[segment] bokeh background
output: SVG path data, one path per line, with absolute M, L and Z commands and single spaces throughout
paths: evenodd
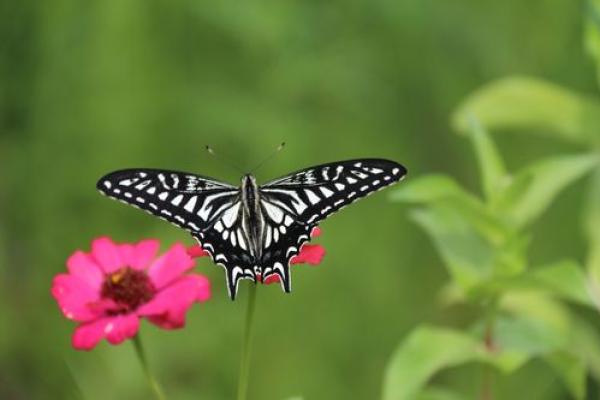
M 344 158 L 379 157 L 394 159 L 409 167 L 409 178 L 432 172 L 448 172 L 470 189 L 478 189 L 476 165 L 468 144 L 450 129 L 450 112 L 471 91 L 489 80 L 516 73 L 539 76 L 588 94 L 596 91 L 593 65 L 582 49 L 581 2 L 556 0 L 457 0 L 450 2 L 427 0 L 198 2 L 149 0 L 57 1 L 3 1 L 0 10 L 0 399 L 146 399 L 150 396 L 129 342 L 116 347 L 103 343 L 90 353 L 75 352 L 69 344 L 74 325 L 63 318 L 49 292 L 52 276 L 65 270 L 65 260 L 74 249 L 88 249 L 91 239 L 104 234 L 125 242 L 154 236 L 166 244 L 193 241 L 180 229 L 99 195 L 95 189 L 96 178 L 113 169 L 144 166 L 197 172 L 235 183 L 240 176 L 204 153 L 206 143 L 248 169 L 284 140 L 288 147 L 257 173 L 262 181 L 302 167 Z M 283 295 L 277 286 L 259 287 L 250 393 L 252 399 L 376 399 L 380 394 L 384 368 L 394 348 L 412 327 L 424 321 L 459 326 L 470 310 L 439 310 L 435 296 L 448 277 L 428 237 L 406 218 L 406 207 L 391 203 L 385 191 L 348 209 L 322 224 L 323 236 L 317 240 L 329 251 L 321 267 L 295 267 L 293 295 Z M 235 395 L 245 302 L 245 283 L 235 304 L 227 299 L 222 270 L 203 259 L 196 270 L 209 276 L 214 286 L 214 300 L 191 309 L 186 329 L 167 333 L 143 322 L 142 331 L 152 367 L 172 399 L 230 399 Z M 546 218 L 535 226 L 531 258 L 541 263 L 563 256 L 582 257 L 584 246 L 573 211 L 581 206 L 581 183 L 565 191 Z M 567 395 L 548 368 L 534 362 L 496 383 L 500 398 L 560 399 Z M 534 156 L 567 149 L 565 143 L 504 135 L 497 139 L 510 167 L 521 166 Z M 444 376 L 467 389 L 480 369 L 465 366 Z

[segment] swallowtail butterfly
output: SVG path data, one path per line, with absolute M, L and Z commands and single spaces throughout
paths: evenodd
M 310 239 L 311 230 L 321 221 L 340 209 L 355 201 L 402 179 L 408 173 L 403 166 L 395 162 L 381 159 L 357 159 L 330 163 L 303 169 L 259 186 L 254 176 L 248 173 L 241 178 L 241 186 L 237 187 L 203 176 L 184 172 L 152 169 L 126 169 L 109 173 L 98 181 L 97 188 L 105 195 L 142 209 L 189 231 L 209 254 L 214 262 L 225 269 L 229 296 L 235 300 L 239 279 L 250 279 L 256 282 L 257 275 L 261 275 L 263 281 L 271 275 L 278 275 L 284 292 L 291 292 L 291 282 L 289 264 L 292 257 L 299 253 L 301 246 Z

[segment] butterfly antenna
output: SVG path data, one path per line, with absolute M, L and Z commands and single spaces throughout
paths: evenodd
M 281 151 L 285 146 L 285 142 L 282 142 L 281 144 L 277 146 L 277 148 L 273 151 L 265 158 L 253 168 L 250 171 L 253 173 L 257 171 L 259 169 Z
M 222 164 L 234 169 L 238 172 L 242 174 L 244 174 L 243 170 L 240 168 L 227 157 L 225 157 L 221 154 L 217 155 L 213 149 L 213 148 L 208 145 L 206 145 L 205 150 L 211 155 L 221 162 Z

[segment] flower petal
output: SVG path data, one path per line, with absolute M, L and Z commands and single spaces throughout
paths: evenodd
M 151 261 L 156 255 L 159 249 L 160 244 L 158 240 L 153 239 L 141 240 L 136 244 L 122 244 L 118 246 L 124 264 L 138 270 L 144 269 L 148 267 Z
M 267 277 L 262 284 L 264 284 L 268 285 L 269 284 L 277 283 L 281 282 L 280 276 L 276 274 L 272 274 L 268 276 Z
M 195 262 L 187 253 L 185 247 L 180 244 L 175 244 L 164 254 L 152 263 L 148 271 L 149 276 L 157 289 L 164 287 L 193 267 Z
M 180 278 L 167 287 L 159 291 L 151 301 L 141 306 L 137 311 L 138 315 L 147 317 L 152 322 L 165 329 L 172 329 L 184 327 L 185 322 L 185 314 L 194 302 L 203 302 L 208 300 L 211 296 L 210 283 L 208 279 L 204 276 L 196 274 L 191 274 Z
M 317 226 L 313 228 L 310 235 L 311 237 L 312 238 L 320 236 L 322 233 L 321 228 Z
M 325 254 L 325 250 L 322 246 L 318 245 L 305 244 L 302 247 L 299 254 L 295 256 L 291 259 L 291 264 L 307 263 L 313 265 L 318 265 L 321 261 Z
M 81 325 L 76 328 L 72 338 L 72 344 L 75 349 L 82 350 L 92 350 L 102 338 L 106 337 L 107 341 L 114 345 L 118 344 L 129 338 L 133 337 L 139 329 L 139 318 L 134 314 L 129 314 L 112 317 L 101 318 L 91 322 Z
M 51 293 L 59 305 L 60 309 L 66 318 L 82 322 L 89 321 L 98 318 L 101 314 L 89 307 L 88 304 L 98 301 L 99 293 L 93 289 L 77 276 L 65 274 L 59 274 L 53 279 Z
M 210 254 L 199 245 L 194 245 L 187 248 L 187 252 L 190 257 L 196 258 L 200 257 L 207 256 Z
M 133 337 L 139 331 L 139 319 L 137 315 L 133 314 L 128 314 L 115 317 L 106 325 L 104 330 L 108 342 L 114 345 L 119 344 L 125 340 Z
M 103 318 L 78 326 L 75 330 L 72 336 L 72 346 L 78 350 L 92 350 L 96 345 L 105 335 L 104 331 L 106 324 L 114 318 L 108 316 L 107 318 Z
M 92 255 L 97 262 L 106 273 L 111 273 L 119 269 L 125 265 L 123 261 L 118 247 L 110 238 L 106 237 L 96 238 L 92 243 Z
M 67 267 L 70 273 L 74 276 L 76 276 L 84 282 L 91 288 L 98 291 L 103 281 L 103 274 L 100 268 L 91 256 L 81 251 L 76 251 L 67 259 Z

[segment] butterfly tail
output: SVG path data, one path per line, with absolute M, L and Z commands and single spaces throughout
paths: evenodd
M 265 279 L 273 275 L 278 275 L 283 291 L 287 293 L 291 293 L 291 279 L 289 267 L 289 264 L 284 264 L 280 262 L 275 262 L 272 266 L 264 268 L 264 273 Z
M 242 277 L 242 274 L 235 268 L 228 268 L 226 271 L 226 282 L 229 296 L 232 301 L 236 299 L 239 281 Z

